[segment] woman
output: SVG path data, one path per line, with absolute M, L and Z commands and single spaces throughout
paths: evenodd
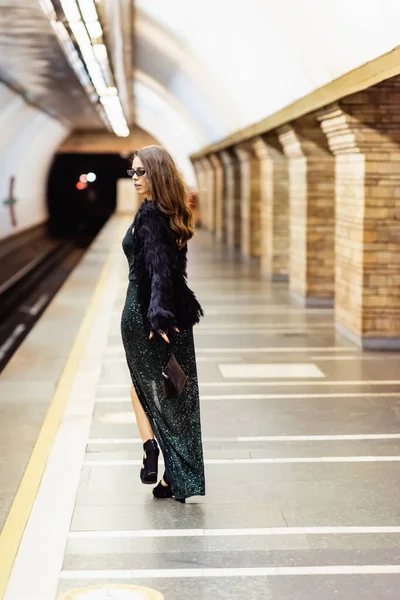
M 186 282 L 187 241 L 194 235 L 191 211 L 187 206 L 185 186 L 169 153 L 159 146 L 148 146 L 134 153 L 132 170 L 127 172 L 133 179 L 138 196 L 142 202 L 133 223 L 129 228 L 123 241 L 123 248 L 129 263 L 129 284 L 121 322 L 121 333 L 132 381 L 131 396 L 139 431 L 144 444 L 143 467 L 140 474 L 142 483 L 151 484 L 157 482 L 159 445 L 163 453 L 165 468 L 163 477 L 153 491 L 155 498 L 174 498 L 182 502 L 191 495 L 205 495 L 204 469 L 200 420 L 198 381 L 192 328 L 203 314 L 201 307 Z M 163 371 L 172 351 L 187 377 L 187 382 L 179 398 L 163 400 Z

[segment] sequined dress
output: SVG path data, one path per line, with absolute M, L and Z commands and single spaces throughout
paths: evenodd
M 133 248 L 132 227 L 129 227 L 121 245 L 128 259 L 129 271 L 129 282 L 121 322 L 121 333 L 128 366 L 133 384 L 139 399 L 148 417 L 164 458 L 166 477 L 176 498 L 187 498 L 191 496 L 205 494 L 205 482 L 200 417 L 199 394 L 193 332 L 192 327 L 170 335 L 171 348 L 188 379 L 181 397 L 174 400 L 163 400 L 163 382 L 162 371 L 170 356 L 170 347 L 157 333 L 150 341 L 148 337 L 149 333 L 144 324 L 137 296 L 133 270 Z

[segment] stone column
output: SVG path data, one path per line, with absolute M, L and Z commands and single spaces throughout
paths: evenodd
M 196 174 L 197 181 L 198 187 L 198 206 L 199 224 L 203 227 L 207 227 L 207 213 L 208 205 L 206 173 L 202 159 L 196 159 L 193 163 Z
M 202 158 L 205 172 L 206 189 L 207 197 L 207 216 L 208 214 L 207 223 L 207 228 L 210 232 L 215 233 L 215 177 L 213 165 L 209 156 Z
M 219 153 L 224 171 L 224 193 L 226 241 L 229 248 L 233 249 L 240 247 L 241 233 L 241 204 L 240 165 L 238 159 L 235 154 L 230 148 Z
M 254 143 L 254 150 L 260 162 L 261 225 L 262 229 L 261 272 L 273 281 L 288 281 L 289 243 L 289 207 L 288 174 L 287 160 L 276 137 L 271 135 L 257 138 Z
M 224 175 L 223 166 L 220 157 L 216 154 L 210 154 L 209 160 L 213 170 L 213 194 L 215 207 L 214 214 L 214 227 L 217 240 L 222 241 L 224 240 L 225 224 L 224 211 L 225 213 L 224 194 Z
M 202 197 L 203 203 L 205 207 L 205 212 L 204 225 L 208 231 L 213 232 L 214 230 L 214 174 L 212 166 L 208 157 L 203 157 L 205 158 L 200 159 L 203 171 L 203 177 L 204 185 Z
M 400 106 L 398 100 L 400 93 L 400 78 L 396 77 L 342 100 L 339 104 L 320 113 L 322 128 L 326 134 L 331 148 L 336 156 L 336 276 L 335 315 L 337 327 L 364 349 L 400 349 Z
M 300 119 L 290 126 L 284 126 L 278 130 L 279 140 L 289 161 L 290 248 L 289 269 L 290 290 L 293 296 L 307 306 L 332 306 L 334 295 L 334 247 L 335 199 L 335 160 L 329 149 L 324 135 L 315 116 L 308 116 Z
M 248 259 L 253 258 L 257 258 L 261 256 L 261 237 L 260 188 L 260 163 L 255 153 L 252 142 L 246 142 L 235 147 L 235 151 L 240 163 L 241 177 L 241 251 L 243 256 Z

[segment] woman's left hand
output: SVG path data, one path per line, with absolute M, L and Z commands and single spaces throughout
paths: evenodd
M 170 343 L 170 341 L 166 333 L 160 330 L 158 332 L 164 340 L 168 343 Z M 149 337 L 149 339 L 152 339 L 154 335 L 154 331 L 151 331 Z M 174 330 L 179 333 L 180 333 L 179 329 L 176 327 L 174 327 Z

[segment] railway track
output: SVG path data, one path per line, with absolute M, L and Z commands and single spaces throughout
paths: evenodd
M 39 228 L 0 246 L 0 374 L 18 347 L 37 321 L 68 276 L 85 253 L 86 248 L 78 248 L 74 240 L 57 240 L 49 237 L 44 228 Z

